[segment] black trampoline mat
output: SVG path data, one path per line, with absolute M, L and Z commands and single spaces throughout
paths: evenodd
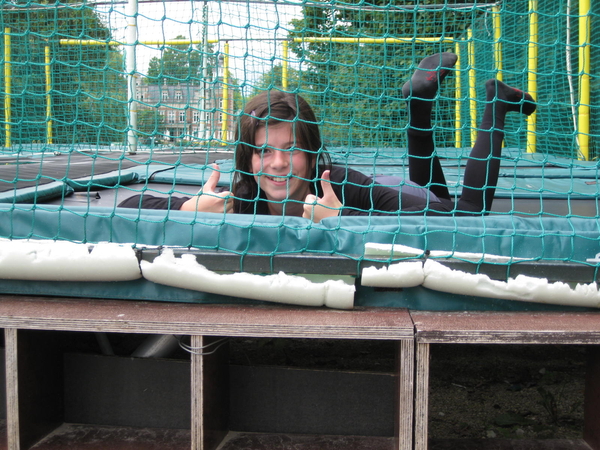
M 56 181 L 72 180 L 109 173 L 134 167 L 155 164 L 159 165 L 164 164 L 166 169 L 179 165 L 200 164 L 209 164 L 220 159 L 231 159 L 231 153 L 199 151 L 178 153 L 168 152 L 145 152 L 132 155 L 127 153 L 119 152 L 76 152 L 58 155 L 48 154 L 9 157 L 0 159 L 0 193 L 12 190 L 44 185 Z

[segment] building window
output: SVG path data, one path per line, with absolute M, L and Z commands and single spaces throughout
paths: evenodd
M 169 97 L 168 92 L 169 91 L 162 91 L 162 100 L 168 100 Z
M 198 111 L 194 111 L 193 114 L 193 122 L 195 123 L 199 122 L 200 118 L 200 115 Z
M 175 123 L 175 112 L 173 111 L 169 111 L 168 114 L 168 123 Z
M 175 94 L 175 100 L 178 100 L 179 101 L 183 99 L 183 96 L 181 91 L 176 91 Z
M 179 114 L 179 122 L 186 122 L 186 112 L 184 111 L 180 111 Z

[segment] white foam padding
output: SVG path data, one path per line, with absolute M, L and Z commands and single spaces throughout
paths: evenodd
M 91 249 L 89 245 L 63 241 L 31 240 L 0 240 L 0 279 L 50 281 L 127 281 L 142 278 L 138 260 L 134 250 L 131 246 L 109 243 L 94 244 Z
M 365 267 L 362 271 L 361 280 L 361 284 L 365 286 L 393 288 L 405 288 L 418 286 L 424 283 L 424 273 L 422 261 L 406 261 L 379 268 L 373 267 Z
M 493 280 L 489 276 L 482 274 L 472 274 L 450 268 L 432 259 L 427 259 L 424 264 L 420 262 L 402 262 L 391 265 L 387 268 L 368 267 L 362 270 L 361 284 L 365 286 L 396 288 L 414 287 L 419 285 L 432 290 L 461 295 L 550 304 L 599 308 L 600 304 L 600 293 L 596 283 L 570 285 L 563 282 L 555 282 L 551 283 L 546 279 L 520 275 L 515 278 L 510 278 L 506 281 Z
M 236 297 L 280 303 L 311 306 L 324 306 L 340 309 L 352 309 L 354 302 L 355 287 L 340 280 L 330 280 L 320 283 L 314 283 L 300 276 L 288 275 L 282 272 L 265 276 L 243 272 L 226 274 L 220 274 L 210 270 L 198 263 L 195 256 L 191 254 L 184 254 L 178 259 L 170 249 L 166 249 L 162 254 L 155 258 L 153 262 L 141 261 L 141 268 L 144 278 L 156 283 L 198 291 Z
M 485 274 L 470 274 L 460 271 L 451 269 L 429 258 L 424 265 L 425 278 L 423 286 L 427 288 L 443 292 L 509 300 L 524 301 L 540 303 L 599 308 L 600 304 L 600 294 L 596 283 L 584 284 L 577 284 L 573 289 L 569 284 L 562 282 L 555 282 L 551 283 L 546 279 L 519 275 L 515 278 L 509 278 L 506 282 L 491 279 Z

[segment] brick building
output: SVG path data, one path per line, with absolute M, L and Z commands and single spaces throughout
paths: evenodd
M 182 83 L 174 85 L 159 84 L 148 84 L 144 81 L 137 81 L 137 98 L 139 102 L 139 110 L 152 110 L 156 109 L 163 119 L 162 125 L 164 129 L 158 131 L 166 138 L 172 140 L 184 140 L 202 142 L 207 140 L 231 142 L 234 138 L 234 129 L 236 120 L 234 108 L 234 89 L 229 86 L 227 106 L 225 105 L 223 93 L 223 82 L 207 82 L 205 91 L 200 83 Z

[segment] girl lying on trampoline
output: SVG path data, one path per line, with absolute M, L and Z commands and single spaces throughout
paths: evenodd
M 451 53 L 440 53 L 425 58 L 401 90 L 408 103 L 409 120 L 408 145 L 410 183 L 403 184 L 400 190 L 374 183 L 373 179 L 355 170 L 331 164 L 328 153 L 324 150 L 315 114 L 307 102 L 299 95 L 275 90 L 263 92 L 248 102 L 239 123 L 235 159 L 235 172 L 232 191 L 216 192 L 220 173 L 217 167 L 199 193 L 192 197 L 161 198 L 145 195 L 128 198 L 119 206 L 139 208 L 195 210 L 208 212 L 303 216 L 317 222 L 327 217 L 342 215 L 387 215 L 404 211 L 431 214 L 483 214 L 491 208 L 499 172 L 506 113 L 514 112 L 530 115 L 537 109 L 532 96 L 496 80 L 486 81 L 486 105 L 476 141 L 466 165 L 462 193 L 456 204 L 451 198 L 439 158 L 435 152 L 431 119 L 433 102 L 439 86 L 456 62 L 457 56 Z

